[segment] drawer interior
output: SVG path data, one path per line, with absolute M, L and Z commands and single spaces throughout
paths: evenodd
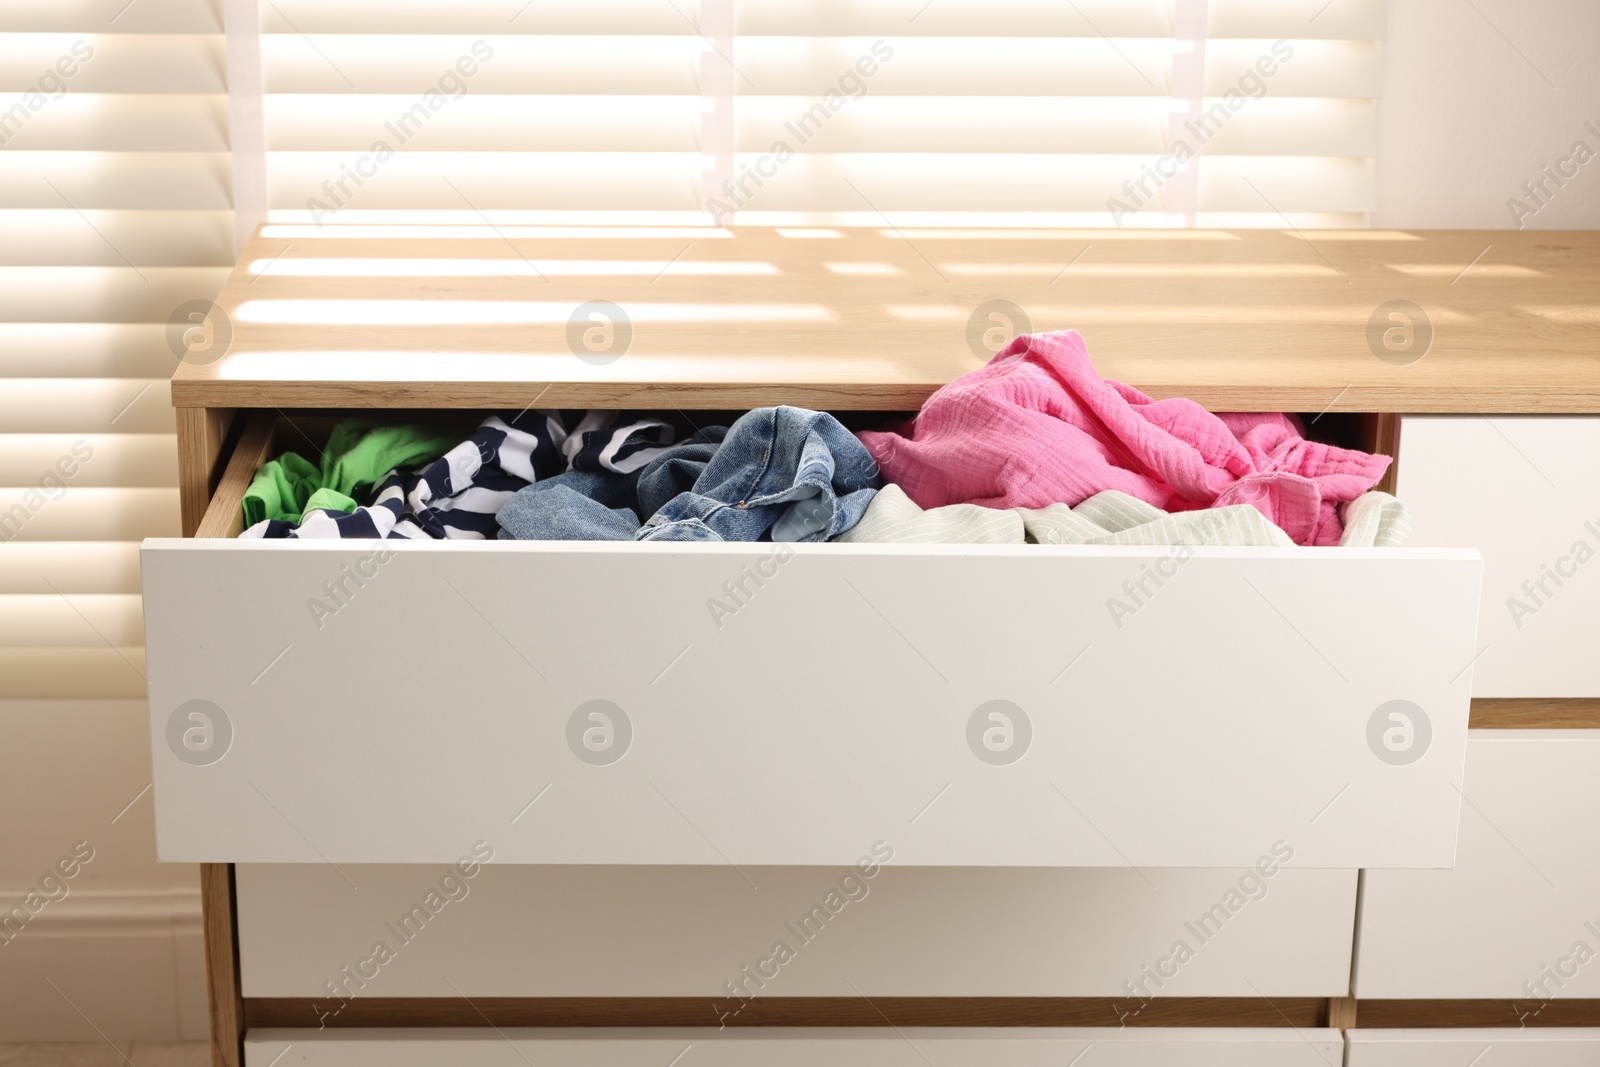
M 286 451 L 298 451 L 309 458 L 317 456 L 338 420 L 348 417 L 378 418 L 395 423 L 441 424 L 461 428 L 463 438 L 488 415 L 487 411 L 420 409 L 369 410 L 365 409 L 242 410 L 236 417 L 232 450 L 222 468 L 196 537 L 236 537 L 242 530 L 241 501 L 254 473 L 262 464 Z M 1308 439 L 1397 458 L 1399 438 L 1399 416 L 1364 413 L 1300 413 Z M 702 426 L 729 424 L 741 411 L 670 410 L 656 413 L 674 424 L 683 438 Z M 851 430 L 884 428 L 911 417 L 914 412 L 840 411 L 832 413 Z M 1393 464 L 1376 489 L 1393 493 L 1397 468 Z

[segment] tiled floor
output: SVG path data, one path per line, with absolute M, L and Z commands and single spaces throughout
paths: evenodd
M 0 1044 L 0 1067 L 126 1067 L 130 1063 L 138 1067 L 209 1067 L 208 1046 L 205 1042 L 124 1044 L 115 1049 L 106 1041 L 94 1044 L 80 1043 L 46 1044 Z

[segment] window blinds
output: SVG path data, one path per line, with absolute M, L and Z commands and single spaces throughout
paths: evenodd
M 1371 209 L 1383 0 L 684 0 L 606 0 L 578 5 L 479 0 L 450 3 L 269 0 L 262 7 L 268 188 L 273 219 L 286 222 L 425 221 L 740 221 L 759 225 L 817 222 L 1115 225 L 1362 225 Z M 1174 159 L 1183 140 L 1196 158 Z
M 207 0 L 67 0 L 48 4 L 0 3 L 0 339 L 0 594 L 0 697 L 144 696 L 137 549 L 139 538 L 178 533 L 174 430 L 167 380 L 177 364 L 165 341 L 165 321 L 178 303 L 215 296 L 233 259 L 221 18 Z

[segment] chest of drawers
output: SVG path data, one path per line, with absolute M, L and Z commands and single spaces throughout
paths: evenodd
M 1600 491 L 1584 459 L 1600 424 L 1593 235 L 1493 235 L 1495 251 L 1457 278 L 1490 239 L 1479 234 L 1081 233 L 862 230 L 618 231 L 267 225 L 256 236 L 176 379 L 186 540 L 147 542 L 143 557 L 159 846 L 163 859 L 202 863 L 216 1062 L 291 1062 L 480 1062 L 556 1048 L 563 1062 L 634 1063 L 653 1035 L 604 1027 L 656 1025 L 736 1059 L 750 1040 L 779 1057 L 882 1055 L 883 1028 L 933 1027 L 889 1046 L 906 1055 L 921 1041 L 986 1062 L 1068 1061 L 1093 1034 L 965 1027 L 1101 1027 L 1118 1063 L 1289 1062 L 1313 1044 L 1444 1017 L 1438 1004 L 1507 982 L 1430 986 L 1382 964 L 1401 926 L 1359 917 L 1430 912 L 1436 938 L 1452 937 L 1445 895 L 1486 893 L 1475 775 L 1500 774 L 1488 728 L 1599 725 L 1600 681 L 1581 649 L 1594 645 L 1600 586 L 1572 547 L 1600 517 Z M 780 402 L 849 414 L 908 412 L 1014 332 L 1078 328 L 1105 376 L 1221 410 L 1300 410 L 1314 434 L 1393 455 L 1418 533 L 1400 550 L 1201 549 L 1122 627 L 1103 608 L 1109 591 L 1171 555 L 1155 549 L 800 545 L 724 627 L 712 624 L 705 597 L 771 554 L 763 545 L 401 544 L 375 564 L 372 546 L 238 542 L 240 494 L 258 463 L 288 447 L 310 452 L 335 415 L 462 419 L 538 405 L 720 413 Z M 314 619 L 305 601 L 350 572 L 362 578 L 334 618 Z M 1526 577 L 1540 599 L 1528 616 L 1506 621 Z M 1555 768 L 1587 734 L 1548 733 Z M 1517 906 L 1486 919 L 1518 937 Z

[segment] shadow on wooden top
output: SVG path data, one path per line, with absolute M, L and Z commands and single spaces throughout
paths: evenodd
M 1187 396 L 1215 410 L 1462 412 L 1600 412 L 1600 232 L 972 230 L 964 229 L 267 225 L 255 235 L 217 302 L 232 331 L 224 352 L 195 350 L 173 378 L 174 404 L 207 407 L 617 407 L 742 408 L 780 402 L 831 409 L 914 409 L 939 385 L 981 365 L 995 341 L 1016 331 L 1079 330 L 1101 373 L 1160 397 Z

